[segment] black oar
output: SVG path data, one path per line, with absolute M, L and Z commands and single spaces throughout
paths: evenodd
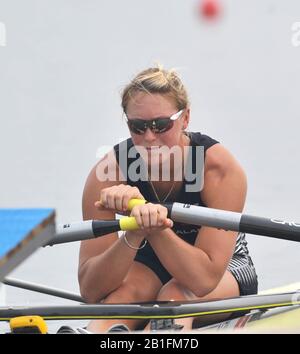
M 67 291 L 60 289 L 55 288 L 51 288 L 47 286 L 41 285 L 34 283 L 21 280 L 13 278 L 10 278 L 6 277 L 3 281 L 3 283 L 7 285 L 32 291 L 48 295 L 62 298 L 83 303 L 86 301 L 78 294 Z
M 274 238 L 300 242 L 300 224 L 292 221 L 287 221 L 275 218 L 271 218 L 259 217 L 240 213 L 221 210 L 179 203 L 174 203 L 168 207 L 171 220 L 179 222 L 197 225 L 214 227 L 220 229 L 243 232 L 250 234 L 265 236 Z
M 274 238 L 300 242 L 300 223 L 291 222 L 275 218 L 267 218 L 248 215 L 240 213 L 180 203 L 174 203 L 165 205 L 168 209 L 168 215 L 173 221 L 201 226 L 208 226 L 226 230 L 244 232 L 249 234 L 260 235 Z M 124 217 L 119 220 L 94 220 L 65 224 L 58 227 L 56 236 L 47 245 L 51 245 L 88 239 L 101 236 L 110 233 L 122 230 L 134 230 L 138 228 L 135 218 L 131 217 Z M 132 199 L 129 204 L 129 211 L 135 205 L 144 203 L 147 201 L 136 199 Z

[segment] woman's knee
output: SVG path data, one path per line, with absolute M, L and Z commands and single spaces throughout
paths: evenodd
M 192 300 L 196 299 L 196 297 L 194 293 L 193 293 L 188 289 L 180 284 L 177 280 L 173 278 L 167 283 L 162 287 L 157 297 L 158 302 L 159 301 L 166 301 L 187 300 Z
M 119 303 L 124 302 L 128 303 L 132 302 L 151 301 L 155 300 L 160 289 L 160 287 L 151 287 L 146 284 L 142 282 L 135 279 L 125 279 L 122 283 L 118 288 L 109 294 L 106 298 L 101 301 L 105 303 L 110 302 L 114 302 Z
M 123 302 L 126 303 L 141 301 L 142 294 L 141 293 L 138 286 L 134 284 L 127 282 L 123 282 L 120 286 L 103 299 L 101 302 L 106 303 L 110 302 L 110 303 L 114 302 L 119 303 Z

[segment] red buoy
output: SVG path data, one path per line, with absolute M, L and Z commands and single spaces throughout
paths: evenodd
M 210 19 L 208 20 L 214 19 L 220 15 L 221 10 L 221 6 L 219 1 L 217 0 L 201 0 L 200 2 L 200 6 L 199 10 L 201 15 L 202 16 L 206 19 Z

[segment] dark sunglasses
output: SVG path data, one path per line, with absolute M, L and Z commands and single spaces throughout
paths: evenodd
M 136 119 L 128 119 L 126 115 L 128 127 L 132 133 L 136 134 L 141 135 L 145 133 L 148 127 L 153 133 L 160 134 L 158 133 L 163 133 L 169 130 L 173 127 L 174 123 L 174 121 L 178 119 L 181 115 L 183 113 L 184 109 L 183 109 L 169 117 L 163 117 L 150 120 Z

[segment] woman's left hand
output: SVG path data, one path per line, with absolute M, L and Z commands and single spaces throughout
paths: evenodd
M 134 216 L 140 228 L 146 232 L 159 231 L 169 228 L 173 227 L 173 221 L 167 217 L 168 212 L 167 208 L 159 204 L 146 203 L 148 204 L 134 206 L 131 212 L 130 216 Z

